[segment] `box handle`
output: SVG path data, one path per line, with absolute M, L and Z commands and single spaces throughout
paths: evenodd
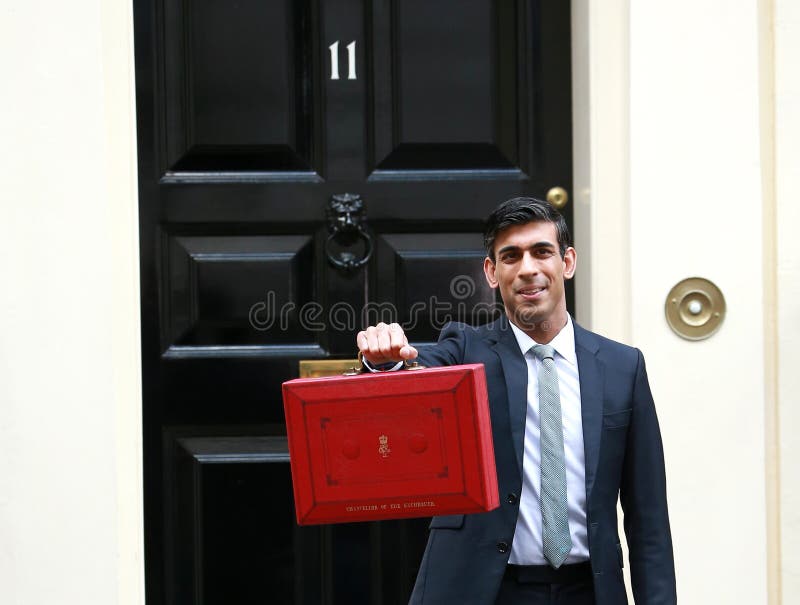
M 363 354 L 360 350 L 358 353 L 358 366 L 350 368 L 342 374 L 345 376 L 354 376 L 369 372 L 364 364 L 363 358 Z M 403 369 L 412 371 L 415 370 L 425 369 L 426 366 L 419 364 L 417 360 L 404 360 L 404 367 Z

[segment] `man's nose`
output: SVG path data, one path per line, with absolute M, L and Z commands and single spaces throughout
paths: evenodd
M 521 262 L 520 273 L 525 275 L 534 274 L 538 273 L 538 265 L 536 262 L 536 260 L 530 252 L 525 252 L 522 257 Z

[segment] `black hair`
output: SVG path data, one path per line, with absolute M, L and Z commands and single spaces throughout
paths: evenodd
M 515 197 L 502 203 L 491 213 L 487 219 L 484 237 L 484 243 L 488 257 L 495 263 L 494 243 L 498 234 L 509 227 L 534 222 L 549 222 L 555 224 L 560 255 L 563 258 L 567 248 L 571 245 L 571 239 L 568 227 L 562 214 L 546 201 L 531 197 Z

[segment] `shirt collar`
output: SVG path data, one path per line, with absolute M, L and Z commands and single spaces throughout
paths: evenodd
M 548 344 L 552 346 L 559 355 L 572 365 L 577 367 L 577 358 L 575 350 L 574 328 L 571 316 L 567 315 L 567 323 L 552 340 Z M 509 322 L 521 350 L 524 355 L 534 346 L 538 343 L 513 323 Z

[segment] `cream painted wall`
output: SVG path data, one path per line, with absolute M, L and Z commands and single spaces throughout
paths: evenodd
M 800 464 L 800 379 L 800 237 L 796 234 L 800 221 L 800 74 L 797 61 L 800 56 L 800 4 L 794 0 L 774 0 L 774 48 L 775 70 L 774 93 L 775 215 L 777 320 L 777 386 L 780 470 L 779 479 L 780 574 L 783 603 L 790 604 L 800 600 Z
M 683 603 L 766 603 L 766 559 L 764 337 L 763 261 L 758 13 L 756 1 L 724 3 L 712 0 L 683 0 L 664 4 L 631 3 L 630 20 L 630 146 L 631 220 L 632 342 L 646 352 L 650 377 L 663 429 L 669 477 L 669 496 L 680 595 Z M 689 343 L 673 334 L 664 321 L 664 299 L 677 281 L 692 276 L 706 277 L 718 285 L 726 297 L 728 311 L 723 327 L 712 339 Z
M 73 2 L 31 1 L 5 4 L 0 9 L 0 72 L 4 76 L 0 102 L 0 196 L 4 215 L 0 225 L 0 405 L 0 601 L 5 605 L 69 603 L 88 605 L 143 603 L 141 482 L 138 269 L 131 2 L 120 0 L 78 0 Z
M 648 3 L 615 0 L 604 6 L 585 0 L 573 0 L 574 44 L 576 241 L 579 250 L 590 250 L 589 274 L 578 278 L 578 315 L 595 329 L 644 349 L 664 435 L 680 598 L 682 603 L 791 603 L 800 583 L 800 489 L 793 460 L 800 456 L 796 402 L 800 387 L 798 368 L 800 249 L 792 231 L 798 225 L 800 80 L 795 67 L 800 54 L 798 5 L 791 0 L 724 2 L 706 0 Z M 695 275 L 710 278 L 724 290 L 729 312 L 721 331 L 708 341 L 693 343 L 677 338 L 666 325 L 663 308 L 667 292 L 678 280 Z M 780 393 L 780 469 L 775 455 L 775 392 Z M 764 123 L 764 111 L 771 111 L 772 83 L 775 87 L 775 129 Z M 767 549 L 783 548 L 768 560 L 778 569 L 768 587 Z M 779 323 L 780 337 L 772 354 L 772 317 Z M 772 54 L 763 50 L 775 43 L 775 80 L 771 81 Z M 780 502 L 767 500 L 779 477 Z M 777 388 L 771 389 L 772 365 L 778 359 Z M 783 602 L 775 585 L 782 582 Z
M 574 175 L 574 235 L 578 251 L 578 270 L 576 276 L 577 319 L 585 325 L 600 327 L 606 336 L 629 343 L 631 332 L 631 300 L 628 150 L 629 93 L 628 0 L 605 0 L 601 3 L 588 0 L 572 0 Z

